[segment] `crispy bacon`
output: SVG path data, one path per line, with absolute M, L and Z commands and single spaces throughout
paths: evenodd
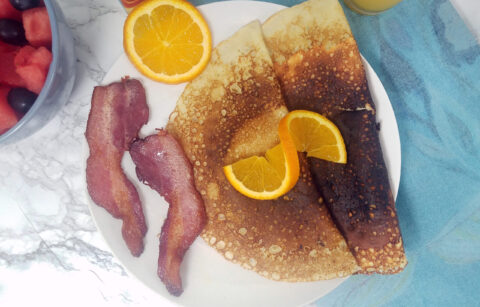
M 202 230 L 206 223 L 206 213 L 202 198 L 194 186 L 192 167 L 181 146 L 175 139 L 164 130 L 160 130 L 158 134 L 149 136 L 143 140 L 138 140 L 133 143 L 130 149 L 130 154 L 136 166 L 137 175 L 139 179 L 163 196 L 170 205 L 167 217 L 161 230 L 158 265 L 158 275 L 172 295 L 179 296 L 183 291 L 180 274 L 180 267 L 184 254 Z
M 124 153 L 129 147 L 131 143 L 138 135 L 138 131 L 148 120 L 149 113 L 144 88 L 138 80 L 130 79 L 125 79 L 120 82 L 113 83 L 107 86 L 99 86 L 94 89 L 91 110 L 89 116 L 85 135 L 90 149 L 90 155 L 87 161 L 86 175 L 87 179 L 87 187 L 92 200 L 98 205 L 104 208 L 112 215 L 123 220 L 122 235 L 133 256 L 139 256 L 144 250 L 143 239 L 147 229 L 139 196 L 134 186 L 125 175 L 121 166 L 121 161 Z

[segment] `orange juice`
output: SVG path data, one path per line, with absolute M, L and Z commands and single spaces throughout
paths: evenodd
M 386 10 L 398 4 L 402 0 L 344 0 L 345 4 L 355 11 L 359 13 L 369 15 L 373 15 Z

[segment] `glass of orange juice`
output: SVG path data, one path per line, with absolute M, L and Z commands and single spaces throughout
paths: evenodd
M 354 11 L 361 14 L 368 15 L 374 15 L 384 11 L 398 4 L 402 0 L 344 0 L 345 4 Z

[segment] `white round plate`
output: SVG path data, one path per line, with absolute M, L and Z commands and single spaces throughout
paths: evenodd
M 181 268 L 184 292 L 179 298 L 171 296 L 157 276 L 157 265 L 159 240 L 158 235 L 168 210 L 168 204 L 154 191 L 137 180 L 133 163 L 127 152 L 122 162 L 126 174 L 138 189 L 141 198 L 148 227 L 148 232 L 144 240 L 145 250 L 139 258 L 132 257 L 121 236 L 121 221 L 113 218 L 102 208 L 90 201 L 90 209 L 98 228 L 113 252 L 129 273 L 137 278 L 144 284 L 172 302 L 186 306 L 297 306 L 312 302 L 330 292 L 346 279 L 341 279 L 304 283 L 288 283 L 271 281 L 226 260 L 200 238 L 195 241 L 186 254 Z M 154 133 L 156 128 L 164 127 L 185 85 L 165 85 L 150 80 L 140 74 L 130 63 L 126 56 L 122 55 L 113 66 L 103 80 L 103 84 L 108 84 L 127 76 L 141 80 L 146 90 L 150 113 L 150 120 L 140 131 L 141 138 Z M 213 37 L 214 46 L 231 35 L 244 25 L 256 19 L 263 21 L 284 7 L 276 4 L 250 1 L 232 1 L 207 4 L 198 7 L 208 21 Z M 380 138 L 393 192 L 396 198 L 399 183 L 401 162 L 399 134 L 393 110 L 387 95 L 379 79 L 368 63 L 364 60 L 371 93 L 377 109 L 377 119 L 381 124 Z

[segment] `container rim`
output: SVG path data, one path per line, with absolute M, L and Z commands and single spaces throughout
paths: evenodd
M 55 0 L 43 0 L 48 13 L 52 35 L 52 61 L 50 65 L 46 80 L 44 85 L 40 93 L 32 106 L 28 112 L 12 127 L 0 136 L 0 145 L 6 140 L 8 139 L 24 126 L 28 122 L 32 119 L 37 111 L 44 103 L 47 97 L 49 91 L 53 84 L 54 76 L 58 66 L 59 48 L 58 33 L 59 35 L 58 25 L 56 21 L 57 17 L 54 6 L 51 2 Z

